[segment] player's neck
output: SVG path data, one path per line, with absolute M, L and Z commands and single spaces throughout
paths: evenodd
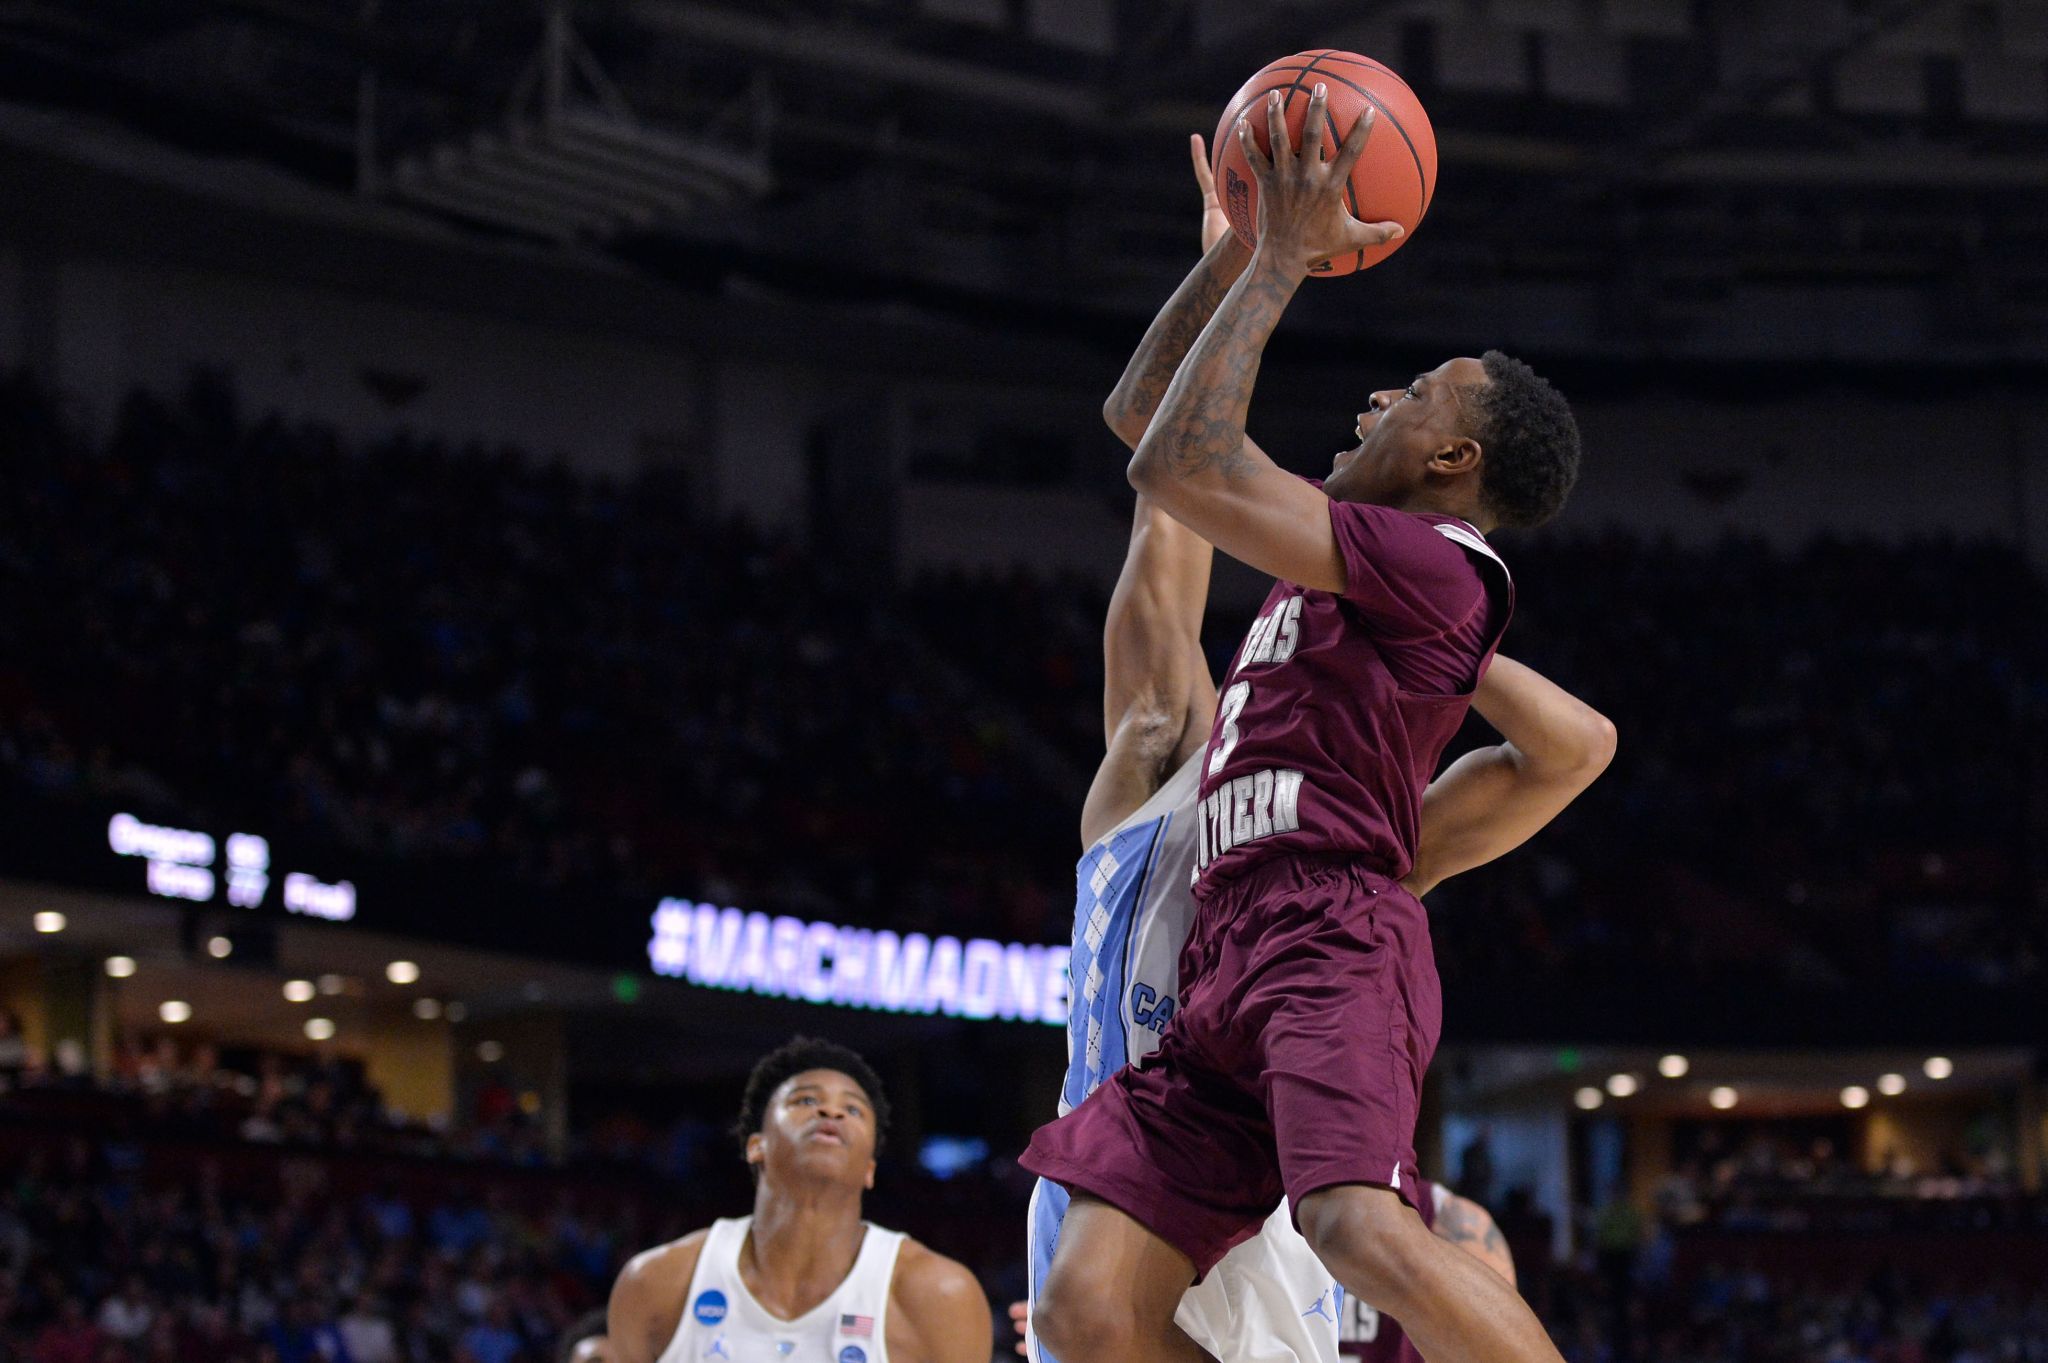
M 838 1185 L 802 1184 L 794 1186 L 773 1185 L 766 1177 L 759 1186 L 743 1264 L 750 1260 L 762 1304 L 799 1314 L 825 1298 L 848 1275 L 857 1257 L 866 1231 L 861 1216 L 861 1191 Z
M 1421 488 L 1397 505 L 1396 509 L 1413 514 L 1426 514 L 1456 517 L 1475 527 L 1483 534 L 1490 535 L 1495 527 L 1495 520 L 1479 506 L 1472 503 L 1474 499 L 1448 496 L 1434 489 Z

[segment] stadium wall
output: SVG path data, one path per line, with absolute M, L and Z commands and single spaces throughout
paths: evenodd
M 989 382 L 980 389 L 825 341 L 763 360 L 757 336 L 732 348 L 714 331 L 675 345 L 164 263 L 123 263 L 19 243 L 0 246 L 0 358 L 40 365 L 89 422 L 103 427 L 133 385 L 175 390 L 197 365 L 224 366 L 236 375 L 248 413 L 276 410 L 332 422 L 356 438 L 408 427 L 458 441 L 505 442 L 615 475 L 655 462 L 687 470 L 710 508 L 778 526 L 801 526 L 821 435 L 866 420 L 878 424 L 876 477 L 902 480 L 897 561 L 904 569 L 1030 565 L 1113 576 L 1129 521 L 1119 451 L 1092 418 L 1100 388 L 1114 382 L 1119 356 L 1079 356 L 1068 373 L 1035 379 L 1004 362 L 1008 338 L 959 336 L 956 359 L 987 347 Z M 1999 389 L 1979 394 L 1916 388 L 1884 401 L 1848 388 L 1760 398 L 1733 387 L 1727 402 L 1659 395 L 1578 404 L 1589 451 L 1584 481 L 1558 530 L 1590 533 L 1616 526 L 1697 545 L 1736 532 L 1794 546 L 1819 533 L 1886 537 L 1953 536 L 2011 541 L 2048 566 L 2048 400 Z M 1380 376 L 1276 363 L 1252 427 L 1279 457 L 1312 470 L 1347 439 L 1350 415 Z M 974 450 L 991 430 L 1015 444 L 1041 438 L 1069 469 L 1056 484 L 977 481 L 972 467 L 936 479 L 917 472 L 936 441 Z M 1077 424 L 1083 432 L 1054 449 L 1054 434 Z

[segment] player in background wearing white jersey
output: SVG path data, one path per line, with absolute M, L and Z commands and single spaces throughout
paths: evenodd
M 1069 1071 L 1060 1110 L 1074 1108 L 1109 1072 L 1156 1049 L 1178 995 L 1177 958 L 1195 910 L 1190 892 L 1199 758 L 1210 736 L 1218 696 L 1199 642 L 1212 558 L 1210 545 L 1141 497 L 1105 628 L 1105 754 L 1084 805 L 1078 875 Z M 1404 882 L 1418 897 L 1444 879 L 1510 851 L 1551 820 L 1603 771 L 1614 751 L 1614 728 L 1605 718 L 1526 667 L 1497 657 L 1472 704 L 1508 741 L 1455 761 L 1425 792 L 1416 865 Z M 1399 1331 L 1378 1332 L 1377 1312 L 1345 1295 L 1293 1226 L 1284 1203 L 1255 1238 L 1238 1246 L 1183 1298 L 1175 1322 L 1206 1351 L 1228 1363 L 1318 1363 L 1338 1357 L 1340 1321 L 1347 1327 L 1345 1350 L 1384 1360 L 1418 1357 Z M 1105 411 L 1114 429 L 1134 446 L 1194 333 L 1178 336 L 1154 326 Z M 1485 1210 L 1437 1186 L 1433 1229 L 1514 1281 L 1512 1260 Z M 1067 1197 L 1062 1187 L 1041 1181 L 1031 1203 L 1031 1285 L 1035 1294 L 1050 1260 Z M 1199 137 L 1190 147 L 1205 197 L 1204 248 L 1228 228 L 1215 199 Z M 1027 1333 L 1026 1352 L 1043 1363 L 1053 1362 Z M 1283 622 L 1275 623 L 1276 648 L 1291 647 Z
M 757 1182 L 753 1215 L 727 1220 L 636 1256 L 624 1267 L 610 1299 L 608 1340 L 617 1363 L 988 1363 L 993 1322 L 985 1294 L 969 1269 L 901 1234 L 868 1224 L 862 1217 L 862 1195 L 873 1185 L 876 1155 L 887 1132 L 889 1108 L 878 1077 L 858 1054 L 832 1043 L 799 1037 L 760 1060 L 748 1080 L 737 1130 Z

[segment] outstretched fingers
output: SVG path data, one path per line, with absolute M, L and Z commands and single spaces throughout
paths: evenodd
M 1214 196 L 1214 180 L 1204 140 L 1200 133 L 1190 134 L 1190 154 L 1195 177 L 1201 193 L 1206 197 Z
M 1273 161 L 1260 147 L 1256 138 L 1249 112 L 1240 115 L 1236 125 L 1237 136 L 1254 179 L 1263 186 L 1270 181 L 1273 170 Z
M 1354 124 L 1342 143 L 1333 169 L 1335 175 L 1341 179 L 1347 178 L 1359 159 L 1368 142 L 1376 120 L 1376 109 L 1369 104 Z
M 1267 119 L 1272 159 L 1276 168 L 1293 162 L 1297 158 L 1286 124 L 1286 101 L 1277 89 L 1269 95 L 1267 102 Z
M 1389 221 L 1370 223 L 1362 223 L 1352 218 L 1346 210 L 1347 230 L 1353 247 L 1362 248 L 1383 245 L 1404 235 L 1406 231 L 1400 223 Z
M 1301 158 L 1313 165 L 1320 165 L 1323 161 L 1324 130 L 1326 123 L 1327 87 L 1319 82 L 1313 89 L 1307 107 L 1300 149 Z

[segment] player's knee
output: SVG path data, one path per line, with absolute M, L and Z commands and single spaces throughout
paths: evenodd
M 1302 1234 L 1334 1277 L 1350 1291 L 1399 1318 L 1401 1303 L 1423 1289 L 1432 1237 L 1418 1215 L 1390 1191 L 1363 1186 L 1348 1186 L 1324 1190 L 1303 1200 L 1298 1216 Z
M 1117 1293 L 1104 1279 L 1077 1272 L 1061 1272 L 1055 1268 L 1032 1306 L 1031 1325 L 1043 1347 L 1063 1363 L 1085 1363 L 1089 1360 L 1126 1358 L 1132 1355 L 1139 1321 L 1127 1295 Z

